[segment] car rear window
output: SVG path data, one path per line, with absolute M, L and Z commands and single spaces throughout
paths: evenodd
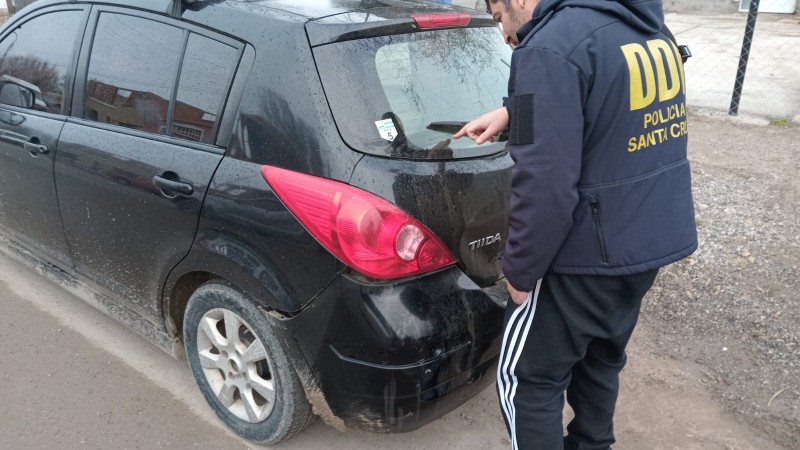
M 469 158 L 493 154 L 503 150 L 504 142 L 488 143 L 478 146 L 467 137 L 452 141 L 451 136 L 464 123 L 500 106 L 507 90 L 511 52 L 496 27 L 438 30 L 333 43 L 315 48 L 314 53 L 321 79 L 338 128 L 345 142 L 354 149 L 373 154 L 412 159 L 440 159 Z

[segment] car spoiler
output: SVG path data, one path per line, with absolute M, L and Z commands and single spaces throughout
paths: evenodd
M 381 11 L 382 7 L 365 12 L 355 12 L 339 14 L 310 21 L 305 25 L 310 45 L 314 47 L 330 43 L 390 35 L 405 34 L 428 31 L 432 29 L 454 29 L 470 27 L 496 27 L 497 23 L 487 14 L 474 12 L 468 13 L 460 13 L 446 12 L 427 14 L 409 14 L 399 17 L 396 11 Z

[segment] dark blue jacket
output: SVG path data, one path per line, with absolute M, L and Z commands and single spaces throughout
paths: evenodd
M 634 274 L 658 268 L 690 255 L 697 246 L 687 147 L 684 71 L 676 45 L 661 31 L 664 17 L 661 0 L 542 0 L 535 10 L 533 20 L 520 29 L 520 44 L 513 52 L 508 101 L 510 154 L 514 160 L 509 234 L 503 259 L 503 270 L 509 282 L 518 290 L 530 291 L 547 271 L 565 274 L 614 275 Z

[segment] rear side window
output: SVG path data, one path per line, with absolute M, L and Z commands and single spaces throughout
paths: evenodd
M 103 13 L 99 17 L 91 52 L 85 96 L 84 118 L 92 120 L 157 134 L 167 134 L 168 113 L 183 48 L 183 32 L 179 28 L 146 19 L 126 15 Z
M 414 159 L 442 159 L 475 157 L 495 153 L 505 148 L 503 143 L 476 145 L 470 139 L 450 140 L 451 135 L 460 129 L 460 125 L 502 105 L 502 98 L 506 96 L 511 53 L 497 29 L 493 27 L 440 30 L 328 44 L 315 48 L 315 56 L 320 74 L 336 123 L 343 138 L 354 149 L 375 154 Z
M 183 139 L 210 144 L 214 142 L 216 124 L 228 93 L 229 81 L 235 69 L 238 50 L 230 46 L 196 34 L 191 34 L 188 40 L 185 57 L 181 71 L 171 135 Z
M 154 134 L 166 135 L 194 142 L 214 144 L 218 125 L 238 59 L 239 51 L 234 47 L 191 32 L 186 40 L 183 29 L 157 21 L 122 14 L 102 13 L 99 17 L 91 52 L 85 94 L 84 119 L 125 127 Z
M 72 62 L 74 49 L 83 14 L 81 11 L 58 11 L 36 17 L 24 23 L 4 38 L 0 45 L 0 103 L 15 106 L 23 106 L 42 111 L 61 114 L 67 72 Z

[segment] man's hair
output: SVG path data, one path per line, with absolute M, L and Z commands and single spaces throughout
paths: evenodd
M 498 3 L 502 1 L 505 7 L 508 8 L 510 3 L 510 0 L 485 0 L 486 4 L 487 12 L 491 14 L 491 4 Z

